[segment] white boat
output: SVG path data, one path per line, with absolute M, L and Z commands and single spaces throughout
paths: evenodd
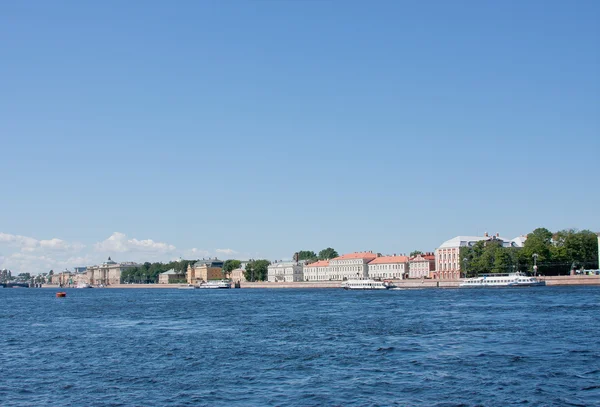
M 491 287 L 524 287 L 545 286 L 545 281 L 541 281 L 534 277 L 532 277 L 520 272 L 505 274 L 490 274 L 472 278 L 465 279 L 458 285 L 462 288 Z
M 177 289 L 184 290 L 197 289 L 198 287 L 191 284 L 186 284 L 188 285 L 176 287 L 179 288 Z
M 202 283 L 198 286 L 198 288 L 203 289 L 227 289 L 231 288 L 231 284 L 229 281 L 225 280 L 220 280 L 218 281 L 210 281 Z
M 76 288 L 80 289 L 81 288 L 93 288 L 90 284 L 82 282 L 79 282 L 76 287 Z
M 370 279 L 364 279 L 360 280 L 349 280 L 342 283 L 341 287 L 346 290 L 385 290 L 391 288 L 392 286 L 390 283 L 382 281 L 378 281 Z

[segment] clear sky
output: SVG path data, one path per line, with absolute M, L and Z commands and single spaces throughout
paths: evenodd
M 331 0 L 121 1 L 53 1 L 0 2 L 0 266 L 31 273 L 97 263 L 110 254 L 117 261 L 164 260 L 207 256 L 282 259 L 301 249 L 317 251 L 330 245 L 340 252 L 369 250 L 390 254 L 432 250 L 453 236 L 497 233 L 512 238 L 541 226 L 551 229 L 576 228 L 600 231 L 598 159 L 600 148 L 600 1 L 335 1 Z

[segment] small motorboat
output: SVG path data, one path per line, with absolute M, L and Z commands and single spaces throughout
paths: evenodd
M 66 292 L 57 292 L 56 295 L 57 298 L 61 298 L 66 297 Z

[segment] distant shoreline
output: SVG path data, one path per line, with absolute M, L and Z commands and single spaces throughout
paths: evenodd
M 258 288 L 263 289 L 307 289 L 318 288 L 339 289 L 341 285 L 342 281 L 325 281 L 321 282 L 280 282 L 276 283 L 262 282 L 241 282 L 241 289 L 254 289 Z M 412 279 L 393 281 L 398 288 L 412 289 L 433 288 L 458 288 L 461 281 L 454 280 Z M 541 276 L 540 279 L 546 282 L 546 286 L 563 286 L 578 285 L 600 286 L 600 276 Z M 185 284 L 119 284 L 102 287 L 105 289 L 177 289 Z M 45 285 L 41 288 L 52 288 L 57 289 L 74 288 L 76 287 L 60 287 L 56 285 Z

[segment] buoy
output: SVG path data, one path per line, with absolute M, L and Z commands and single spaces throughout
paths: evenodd
M 66 292 L 57 292 L 56 295 L 56 297 L 66 297 Z

